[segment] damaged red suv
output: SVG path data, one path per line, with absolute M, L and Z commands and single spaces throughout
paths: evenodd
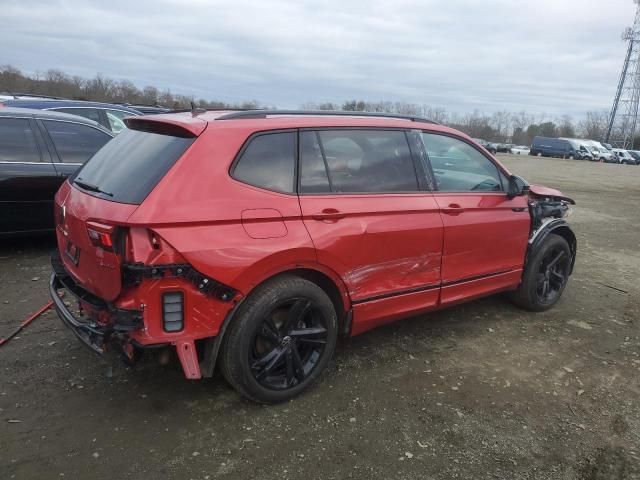
M 215 112 L 195 111 L 127 119 L 128 129 L 107 144 L 58 190 L 55 203 L 58 249 L 53 256 L 50 289 L 59 316 L 83 342 L 99 354 L 116 345 L 133 361 L 145 348 L 175 348 L 186 378 L 212 377 L 216 364 L 239 393 L 259 402 L 279 402 L 300 393 L 318 378 L 333 354 L 339 334 L 355 335 L 406 316 L 424 313 L 502 291 L 510 291 L 516 304 L 533 311 L 546 310 L 558 301 L 573 269 L 577 241 L 565 218 L 573 201 L 556 190 L 534 186 L 509 173 L 491 154 L 462 133 L 423 119 L 364 113 L 271 111 Z M 63 288 L 78 298 L 78 308 L 68 308 L 58 295 Z

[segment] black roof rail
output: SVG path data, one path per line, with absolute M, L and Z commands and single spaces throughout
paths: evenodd
M 253 110 L 237 111 L 222 115 L 216 118 L 216 120 L 247 119 L 257 119 L 266 118 L 269 116 L 338 116 L 363 117 L 372 117 L 398 119 L 408 120 L 421 123 L 440 124 L 437 122 L 416 116 L 392 113 L 376 112 L 346 111 L 312 110 L 261 110 Z

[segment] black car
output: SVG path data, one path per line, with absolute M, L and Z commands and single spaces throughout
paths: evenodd
M 54 229 L 53 212 L 53 203 L 54 195 L 63 181 L 115 135 L 96 122 L 78 116 L 55 112 L 17 108 L 0 108 L 0 236 L 4 236 L 50 230 Z
M 132 116 L 139 116 L 143 114 L 140 111 L 125 105 L 83 101 L 58 99 L 15 99 L 13 100 L 3 100 L 0 104 L 9 107 L 26 108 L 33 109 L 55 111 L 81 116 L 97 122 L 115 134 L 126 128 L 123 119 Z
M 497 152 L 496 144 L 492 143 L 489 142 L 483 139 L 475 138 L 474 139 L 477 143 L 481 145 L 492 154 L 496 154 Z

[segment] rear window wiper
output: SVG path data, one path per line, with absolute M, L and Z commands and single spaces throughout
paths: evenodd
M 113 197 L 112 193 L 101 190 L 98 186 L 85 182 L 79 179 L 74 179 L 74 183 L 79 186 L 85 190 L 94 192 L 101 193 L 108 196 Z

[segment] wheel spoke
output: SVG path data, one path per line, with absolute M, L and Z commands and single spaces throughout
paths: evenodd
M 305 377 L 305 373 L 303 364 L 301 359 L 297 350 L 294 345 L 294 347 L 292 350 L 292 356 L 294 373 L 299 383 L 303 381 Z
M 305 318 L 311 307 L 311 302 L 307 300 L 301 299 L 295 302 L 289 309 L 286 322 L 283 326 L 282 331 L 287 334 L 297 327 L 298 323 Z
M 320 326 L 312 327 L 292 330 L 288 333 L 291 337 L 304 338 L 314 338 L 325 335 L 327 331 L 325 327 Z
M 551 261 L 547 266 L 547 270 L 549 270 L 553 269 L 557 262 L 563 257 L 565 252 L 564 251 L 560 251 Z
M 271 371 L 282 359 L 284 355 L 285 351 L 279 348 L 276 348 L 270 352 L 259 359 L 251 365 L 251 368 L 258 371 L 255 378 L 259 379 L 263 377 Z
M 542 295 L 544 299 L 547 299 L 549 295 L 549 280 L 547 279 L 546 278 L 543 284 L 543 290 Z
M 285 383 L 286 387 L 292 386 L 294 377 L 294 364 L 292 356 L 292 352 L 290 350 L 286 352 L 285 360 L 286 358 L 286 376 Z
M 258 334 L 270 342 L 274 345 L 280 344 L 280 338 L 277 332 L 277 330 L 270 318 L 264 321 Z
M 564 283 L 565 277 L 565 276 L 555 270 L 551 272 L 551 275 L 557 279 L 558 283 L 559 287 L 560 286 Z

